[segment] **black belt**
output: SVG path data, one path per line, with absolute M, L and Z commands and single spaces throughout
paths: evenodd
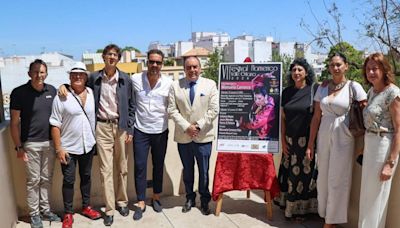
M 112 123 L 117 124 L 118 122 L 118 118 L 114 119 L 103 119 L 97 118 L 98 123 L 99 122 L 108 123 Z
M 386 135 L 393 133 L 391 132 L 381 131 L 377 131 L 367 130 L 369 129 L 365 130 L 369 133 L 377 135 L 381 137 L 385 136 Z

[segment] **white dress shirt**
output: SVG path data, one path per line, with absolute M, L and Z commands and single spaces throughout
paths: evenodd
M 89 118 L 87 118 L 80 105 L 74 95 L 78 98 L 79 102 L 81 103 L 78 95 L 70 93 L 68 93 L 66 99 L 61 98 L 57 95 L 54 99 L 52 109 L 52 113 L 49 120 L 51 125 L 61 129 L 61 145 L 64 150 L 69 153 L 79 155 L 90 152 L 95 144 L 96 142 L 94 135 L 95 129 L 95 106 L 93 93 L 90 88 L 87 88 L 87 96 L 84 108 Z
M 150 84 L 147 77 L 147 72 L 134 74 L 131 78 L 133 84 L 134 96 L 134 100 L 136 109 L 135 114 L 135 128 L 145 133 L 150 134 L 158 134 L 164 132 L 168 127 L 168 114 L 167 110 L 168 104 L 168 97 L 169 91 L 173 81 L 168 77 L 162 74 L 156 85 L 151 90 Z

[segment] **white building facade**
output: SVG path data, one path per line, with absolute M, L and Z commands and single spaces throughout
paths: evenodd
M 206 49 L 210 51 L 214 51 L 216 49 L 221 50 L 224 48 L 223 47 L 227 46 L 230 40 L 230 37 L 228 33 L 208 32 L 193 32 L 191 41 L 194 43 L 194 47 L 201 47 Z
M 254 63 L 264 63 L 272 60 L 272 39 L 254 39 L 254 37 L 249 35 L 244 35 L 236 38 L 228 43 L 228 45 L 224 47 L 223 52 L 224 60 L 228 62 L 242 63 L 246 57 L 250 57 Z
M 51 84 L 57 88 L 62 84 L 69 83 L 69 77 L 67 73 L 76 62 L 76 61 L 72 59 L 72 56 L 64 55 L 55 51 L 54 53 L 46 53 L 39 55 L 21 56 L 17 56 L 0 58 L 0 67 L 1 83 L 3 94 L 3 102 L 5 114 L 6 119 L 9 119 L 9 109 L 10 95 L 12 90 L 17 87 L 28 82 L 30 79 L 28 75 L 29 67 L 30 63 L 37 59 L 41 59 L 47 64 L 48 70 L 48 75 L 45 81 L 47 84 Z

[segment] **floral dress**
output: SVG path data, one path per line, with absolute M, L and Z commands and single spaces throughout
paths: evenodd
M 303 89 L 298 89 L 293 86 L 285 89 L 282 94 L 282 105 L 285 115 L 286 135 L 281 137 L 286 137 L 289 150 L 289 156 L 282 155 L 278 178 L 281 190 L 281 197 L 275 199 L 275 203 L 285 209 L 285 217 L 300 217 L 312 213 L 317 213 L 317 202 L 316 179 L 315 160 L 310 161 L 306 158 L 305 153 L 309 136 L 310 124 L 313 115 L 311 105 L 312 103 L 311 92 L 315 92 L 318 86 L 314 86 L 314 91 L 311 91 L 311 86 L 306 85 Z

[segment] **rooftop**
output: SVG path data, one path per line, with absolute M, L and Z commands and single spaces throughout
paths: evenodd
M 210 51 L 204 48 L 200 47 L 195 47 L 197 48 L 194 48 L 190 50 L 183 54 L 184 57 L 189 56 L 208 56 L 210 53 Z

